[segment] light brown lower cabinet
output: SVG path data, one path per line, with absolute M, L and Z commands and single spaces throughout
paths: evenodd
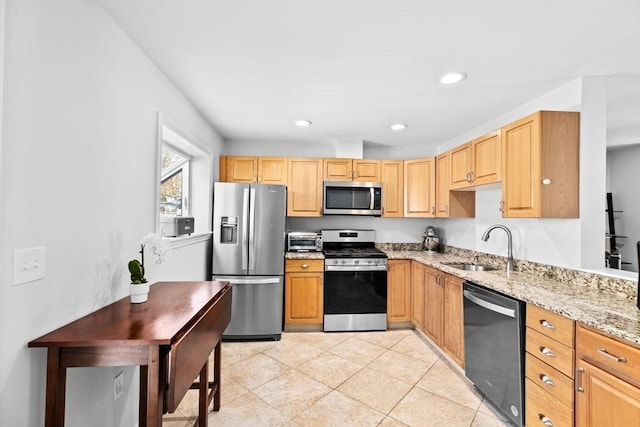
M 640 348 L 636 347 L 586 328 L 579 326 L 576 339 L 577 360 L 576 379 L 576 427 L 625 426 L 640 426 Z
M 387 322 L 407 322 L 411 321 L 411 261 L 407 260 L 389 260 L 388 266 L 387 297 Z
M 323 271 L 324 265 L 323 260 L 286 260 L 285 267 L 285 329 L 287 324 L 322 324 L 323 320 Z
M 443 279 L 444 293 L 443 328 L 442 347 L 449 356 L 460 366 L 464 369 L 464 343 L 463 284 L 464 280 L 457 277 L 445 274 Z
M 411 321 L 417 329 L 423 330 L 424 318 L 424 308 L 425 286 L 425 265 L 417 261 L 411 261 Z

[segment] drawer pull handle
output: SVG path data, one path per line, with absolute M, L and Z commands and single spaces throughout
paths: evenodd
M 544 374 L 540 374 L 540 377 L 541 381 L 547 385 L 554 387 L 555 387 L 555 383 L 554 382 L 551 378 Z
M 548 357 L 555 358 L 556 356 L 551 349 L 550 349 L 546 347 L 540 347 L 540 350 L 542 354 Z
M 542 414 L 538 414 L 539 417 L 541 422 L 546 426 L 553 427 L 554 425 L 554 424 L 550 418 Z
M 575 388 L 577 392 L 581 392 L 584 393 L 584 389 L 582 386 L 582 375 L 585 371 L 585 369 L 583 368 L 577 368 L 576 371 L 576 375 Z
M 301 265 L 301 268 L 308 268 L 309 266 L 309 265 L 305 263 Z
M 542 319 L 541 321 L 540 319 L 540 324 L 544 327 L 550 329 L 555 329 L 555 325 L 547 320 L 546 319 Z
M 619 357 L 609 353 L 606 349 L 602 348 L 597 350 L 600 354 L 606 357 L 619 363 L 626 363 L 627 359 L 624 357 Z

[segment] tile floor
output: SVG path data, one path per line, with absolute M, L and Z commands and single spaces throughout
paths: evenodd
M 472 387 L 469 382 L 458 373 L 413 330 L 397 330 L 382 332 L 341 333 L 284 333 L 280 342 L 224 342 L 222 346 L 222 387 L 220 412 L 209 412 L 209 426 L 386 426 L 504 427 L 509 425 Z M 177 411 L 164 417 L 163 426 L 185 427 L 193 424 L 197 413 L 197 391 L 189 391 Z

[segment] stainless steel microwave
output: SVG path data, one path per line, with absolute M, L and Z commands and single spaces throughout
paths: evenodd
M 323 215 L 357 215 L 382 216 L 382 183 L 376 182 L 345 182 L 325 181 L 323 187 Z

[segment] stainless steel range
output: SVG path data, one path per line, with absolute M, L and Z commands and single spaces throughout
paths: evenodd
M 324 331 L 356 331 L 387 330 L 387 270 L 388 262 L 386 254 L 375 247 L 375 230 L 321 230 L 325 258 L 324 269 Z

